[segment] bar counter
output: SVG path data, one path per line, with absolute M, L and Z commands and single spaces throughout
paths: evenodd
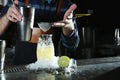
M 119 77 L 120 71 L 120 58 L 119 56 L 117 57 L 113 57 L 101 58 L 85 59 L 77 60 L 77 68 L 75 72 L 71 74 L 54 74 L 43 71 L 39 72 L 32 72 L 28 70 L 25 70 L 23 65 L 19 68 L 19 66 L 14 66 L 16 67 L 14 71 L 5 72 L 0 75 L 1 80 L 120 80 L 120 75 Z M 12 67 L 10 68 L 15 68 L 13 67 Z M 20 69 L 21 68 L 21 71 Z

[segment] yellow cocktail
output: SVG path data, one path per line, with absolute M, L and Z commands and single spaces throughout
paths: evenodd
M 37 45 L 37 59 L 53 59 L 54 57 L 54 46 L 52 40 L 52 35 L 50 34 L 44 34 L 40 36 L 39 41 Z
M 54 47 L 48 46 L 41 46 L 43 47 L 39 46 L 37 48 L 37 59 L 53 59 L 54 55 Z

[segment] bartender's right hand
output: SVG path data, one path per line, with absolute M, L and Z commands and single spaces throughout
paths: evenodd
M 18 4 L 18 0 L 14 0 L 14 2 L 12 3 L 14 3 L 8 10 L 6 15 L 7 19 L 13 22 L 17 22 L 22 20 L 22 15 L 19 11 L 17 6 Z

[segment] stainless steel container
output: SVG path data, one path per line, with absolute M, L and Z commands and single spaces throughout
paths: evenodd
M 0 72 L 4 70 L 5 57 L 5 48 L 6 44 L 5 40 L 0 40 Z
M 29 6 L 25 7 L 21 7 L 20 5 L 19 10 L 20 12 L 23 16 L 22 21 L 18 22 L 18 27 L 17 25 L 18 31 L 19 40 L 24 41 L 29 41 L 31 38 L 34 21 L 35 9 L 35 8 Z

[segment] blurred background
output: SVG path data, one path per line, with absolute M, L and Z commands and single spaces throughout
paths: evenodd
M 85 14 L 89 13 L 91 14 L 90 16 L 86 16 L 78 18 L 77 17 L 77 22 L 79 29 L 79 33 L 81 40 L 79 47 L 76 53 L 76 57 L 81 58 L 89 58 L 104 57 L 119 56 L 120 52 L 120 48 L 118 42 L 119 44 L 119 35 L 120 19 L 119 4 L 117 0 L 113 1 L 95 0 L 74 0 L 72 1 L 78 5 L 78 6 L 76 13 L 80 14 L 87 13 Z

